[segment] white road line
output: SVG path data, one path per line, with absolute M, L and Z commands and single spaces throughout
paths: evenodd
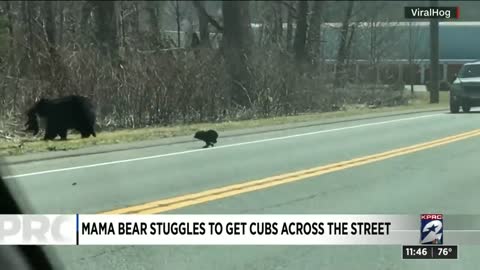
M 218 146 L 211 148 L 190 150 L 157 155 L 121 160 L 78 166 L 56 169 L 35 172 L 8 176 L 3 177 L 4 179 L 8 179 L 32 176 L 68 171 L 104 166 L 153 159 L 186 154 L 203 151 L 214 151 L 220 149 L 252 144 L 281 140 L 300 137 L 346 130 L 394 123 L 404 121 L 408 121 L 439 116 L 445 114 L 439 113 L 437 114 L 433 114 L 421 116 L 397 119 L 385 121 L 363 124 L 331 129 L 317 131 L 298 134 L 279 137 L 231 144 L 227 145 Z

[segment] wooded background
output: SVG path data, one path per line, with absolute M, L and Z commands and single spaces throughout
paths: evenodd
M 401 90 L 406 82 L 399 80 L 394 83 L 368 79 L 352 83 L 351 59 L 359 23 L 368 23 L 370 65 L 375 66 L 394 39 L 377 27 L 379 22 L 404 21 L 403 6 L 427 5 L 424 1 L 217 1 L 2 1 L 0 15 L 0 111 L 3 125 L 16 126 L 23 124 L 25 111 L 38 97 L 56 97 L 75 93 L 91 97 L 97 106 L 100 126 L 104 128 L 129 128 L 184 123 L 246 119 L 341 109 L 346 104 L 372 104 L 394 105 L 406 103 Z M 321 47 L 331 43 L 322 36 L 322 25 L 329 22 L 341 23 L 338 31 L 340 39 L 333 55 L 325 55 Z M 462 20 L 476 20 L 480 5 L 476 2 L 440 1 L 439 5 L 460 6 Z M 335 71 L 325 68 L 324 59 L 336 59 Z

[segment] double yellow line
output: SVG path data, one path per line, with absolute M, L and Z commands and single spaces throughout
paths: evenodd
M 420 151 L 473 137 L 480 135 L 480 129 L 451 136 L 440 139 L 393 150 L 362 157 L 318 167 L 270 177 L 258 180 L 254 180 L 246 182 L 208 190 L 201 192 L 160 200 L 138 205 L 110 211 L 99 213 L 100 214 L 155 214 L 190 206 L 225 198 L 249 192 L 255 191 L 302 180 L 325 174 L 334 172 L 383 160 Z

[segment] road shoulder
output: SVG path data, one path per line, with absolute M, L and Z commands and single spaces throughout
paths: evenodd
M 188 136 L 178 136 L 167 138 L 162 138 L 151 140 L 147 140 L 118 144 L 108 144 L 104 145 L 90 146 L 79 149 L 64 151 L 60 151 L 30 153 L 21 155 L 5 157 L 4 160 L 8 165 L 21 164 L 41 160 L 47 160 L 64 158 L 105 153 L 135 149 L 139 149 L 167 145 L 189 143 L 195 140 L 192 135 Z M 350 122 L 362 120 L 378 119 L 406 115 L 434 112 L 438 112 L 447 111 L 444 109 L 417 109 L 415 110 L 409 110 L 393 112 L 374 113 L 357 116 L 345 117 L 325 120 L 293 123 L 251 128 L 230 130 L 221 132 L 219 139 L 224 138 L 279 131 L 300 128 L 325 125 L 346 122 Z

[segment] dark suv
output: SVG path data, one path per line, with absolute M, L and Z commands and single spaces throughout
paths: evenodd
M 456 78 L 452 85 L 450 93 L 450 111 L 453 113 L 458 113 L 461 105 L 463 112 L 470 112 L 471 107 L 480 106 L 480 61 L 476 61 L 478 62 L 467 63 L 463 65 L 461 69 L 460 69 Z

